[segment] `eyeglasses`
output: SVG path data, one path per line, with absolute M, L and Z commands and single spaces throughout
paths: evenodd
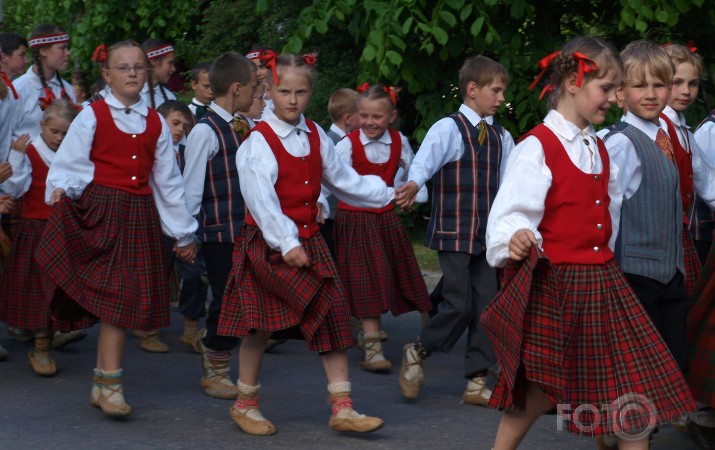
M 110 69 L 114 69 L 122 73 L 129 73 L 132 69 L 137 74 L 145 72 L 147 68 L 146 67 L 145 65 L 139 65 L 131 66 L 123 64 L 116 66 L 110 67 Z

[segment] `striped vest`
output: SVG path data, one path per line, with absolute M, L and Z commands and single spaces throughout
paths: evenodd
M 624 200 L 622 205 L 619 235 L 616 244 L 616 257 L 624 272 L 644 276 L 665 284 L 671 280 L 678 269 L 684 274 L 684 256 L 682 244 L 682 207 L 679 188 L 679 178 L 677 166 L 669 161 L 652 139 L 639 129 L 622 121 L 606 138 L 609 138 L 616 133 L 623 133 L 633 144 L 641 163 L 642 177 L 639 188 L 632 197 Z
M 715 233 L 715 214 L 706 203 L 695 195 L 693 205 L 689 217 L 689 230 L 693 239 L 699 241 L 712 241 Z M 715 122 L 715 110 L 713 110 L 710 115 L 703 120 L 699 127 L 708 122 Z M 715 151 L 715 149 L 704 149 L 706 152 Z
M 233 130 L 231 123 L 227 122 L 213 111 L 209 110 L 199 122 L 208 125 L 215 132 L 219 142 L 219 149 L 215 156 L 208 161 L 204 186 L 204 190 L 199 217 L 200 230 L 199 235 L 203 242 L 234 242 L 244 221 L 245 213 L 245 204 L 240 190 L 238 174 L 236 163 L 236 153 L 243 140 Z
M 502 142 L 503 128 L 496 124 L 487 126 L 487 139 L 481 147 L 478 142 L 479 128 L 472 125 L 460 111 L 450 116 L 456 123 L 464 142 L 464 152 L 459 160 L 444 165 L 433 177 L 432 207 L 430 220 L 426 232 L 424 243 L 427 247 L 437 250 L 458 252 L 478 255 L 485 250 L 485 235 L 488 215 L 499 185 L 499 172 L 502 156 Z

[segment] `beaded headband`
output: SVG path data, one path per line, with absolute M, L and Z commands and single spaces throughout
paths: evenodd
M 156 48 L 146 52 L 148 60 L 156 59 L 164 55 L 174 52 L 174 47 L 170 44 L 169 44 Z
M 260 58 L 262 51 L 263 50 L 255 50 L 257 51 L 252 51 L 248 53 L 245 54 L 246 58 L 247 58 L 250 60 L 260 59 Z
M 40 36 L 35 37 L 28 40 L 28 44 L 30 48 L 40 47 L 55 44 L 67 42 L 69 41 L 69 37 L 67 33 L 59 33 L 61 34 L 56 34 Z

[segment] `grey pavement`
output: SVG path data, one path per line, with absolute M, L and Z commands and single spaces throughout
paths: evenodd
M 420 318 L 416 312 L 396 318 L 385 316 L 384 327 L 391 337 L 384 345 L 386 356 L 394 363 L 391 374 L 372 374 L 360 370 L 361 351 L 349 350 L 354 405 L 358 411 L 381 417 L 387 422 L 382 430 L 364 435 L 335 433 L 327 427 L 330 410 L 326 402 L 326 384 L 319 357 L 309 352 L 303 341 L 290 341 L 265 356 L 261 378 L 261 406 L 263 414 L 273 421 L 279 432 L 267 437 L 248 436 L 239 430 L 228 415 L 231 401 L 213 399 L 202 393 L 198 382 L 202 373 L 199 356 L 178 342 L 183 327 L 180 315 L 172 312 L 172 326 L 161 333 L 173 351 L 166 354 L 150 354 L 140 350 L 137 338 L 128 337 L 125 359 L 125 394 L 134 411 L 128 419 L 119 421 L 106 417 L 88 402 L 93 367 L 95 367 L 97 327 L 91 329 L 87 339 L 53 355 L 60 371 L 54 378 L 42 378 L 32 373 L 27 361 L 30 345 L 12 341 L 0 327 L 0 342 L 10 353 L 9 361 L 0 363 L 0 449 L 230 449 L 239 448 L 304 449 L 490 449 L 501 416 L 500 412 L 461 403 L 461 396 L 466 383 L 462 376 L 462 341 L 450 354 L 433 354 L 425 363 L 426 380 L 417 401 L 404 401 L 397 384 L 402 344 L 412 341 L 419 334 Z M 557 431 L 557 416 L 544 416 L 532 428 L 520 448 L 540 450 L 596 448 L 594 440 Z M 690 438 L 665 425 L 654 437 L 652 449 L 696 449 Z M 435 283 L 437 274 L 425 274 L 429 285 Z M 233 377 L 236 370 L 234 357 Z

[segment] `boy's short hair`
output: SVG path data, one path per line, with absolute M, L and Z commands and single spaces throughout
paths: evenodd
M 628 44 L 621 53 L 624 68 L 623 83 L 644 81 L 647 69 L 651 76 L 665 83 L 671 83 L 674 76 L 674 66 L 672 60 L 664 50 L 653 42 L 646 40 L 637 40 Z
M 193 68 L 191 72 L 191 81 L 198 83 L 200 74 L 205 72 L 208 73 L 210 69 L 211 63 L 209 62 L 201 62 L 196 64 Z
M 255 73 L 256 67 L 248 58 L 234 51 L 230 51 L 222 54 L 214 59 L 209 69 L 209 81 L 212 91 L 216 97 L 226 95 L 231 85 L 237 82 L 244 86 L 250 81 L 252 73 Z
M 466 59 L 459 72 L 459 87 L 462 98 L 466 97 L 467 91 L 467 85 L 471 82 L 475 82 L 478 87 L 482 87 L 491 83 L 498 78 L 508 86 L 510 78 L 506 68 L 500 63 L 482 55 L 478 55 L 473 57 Z
M 354 113 L 358 110 L 357 104 L 359 95 L 357 91 L 349 88 L 341 88 L 332 93 L 328 102 L 328 112 L 331 118 L 334 123 L 338 122 L 345 114 Z
M 172 112 L 177 112 L 184 116 L 190 125 L 194 123 L 194 117 L 191 111 L 187 105 L 177 100 L 168 100 L 160 105 L 157 109 L 157 112 L 165 118 Z
M 4 32 L 0 34 L 0 49 L 4 54 L 10 55 L 16 50 L 22 46 L 28 49 L 28 43 L 26 39 L 18 34 L 10 32 Z

